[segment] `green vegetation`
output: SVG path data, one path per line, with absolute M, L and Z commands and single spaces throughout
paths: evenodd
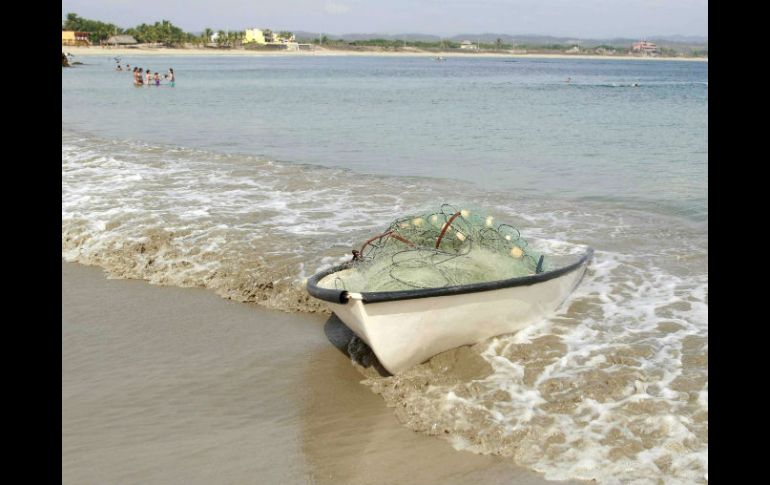
M 470 53 L 477 52 L 503 52 L 508 51 L 532 53 L 555 54 L 564 53 L 575 47 L 579 47 L 579 53 L 598 55 L 626 55 L 632 46 L 612 45 L 606 44 L 590 47 L 582 47 L 571 44 L 562 44 L 506 43 L 500 37 L 491 42 L 473 42 L 472 49 L 462 49 L 460 42 L 444 39 L 437 41 L 417 41 L 380 38 L 350 41 L 342 39 L 331 39 L 324 34 L 319 38 L 297 40 L 301 43 L 310 43 L 332 49 L 348 50 L 385 51 L 419 50 L 433 52 L 457 51 Z M 187 33 L 167 20 L 162 20 L 151 25 L 143 23 L 135 27 L 123 29 L 113 24 L 82 18 L 74 13 L 68 13 L 62 24 L 62 29 L 89 33 L 92 44 L 99 44 L 114 35 L 124 34 L 133 36 L 139 43 L 152 43 L 175 47 L 186 45 L 208 45 L 214 30 L 207 27 L 199 34 Z M 271 46 L 257 46 L 252 43 L 244 45 L 245 31 L 230 31 L 218 30 L 216 41 L 217 47 L 224 48 L 242 47 L 255 48 L 271 48 Z M 708 57 L 708 50 L 695 45 L 687 46 L 676 45 L 675 47 L 659 46 L 659 55 L 669 57 Z M 291 38 L 293 32 L 279 31 L 278 37 L 286 39 Z M 264 35 L 269 39 L 272 35 L 271 29 L 263 29 Z
M 227 45 L 227 40 L 228 34 L 223 30 L 219 30 L 217 33 L 216 44 L 220 47 Z
M 133 36 L 139 43 L 161 43 L 169 46 L 180 45 L 196 37 L 186 33 L 181 28 L 174 26 L 169 20 L 163 20 L 150 25 L 144 23 L 134 28 L 127 29 L 125 33 Z
M 509 44 L 503 43 L 501 39 L 497 39 L 494 44 L 490 43 L 479 43 L 478 45 L 480 50 L 488 51 L 511 50 L 515 47 L 513 44 Z
M 230 31 L 218 30 L 216 40 L 217 47 L 224 48 L 230 48 L 242 45 L 246 35 L 245 31 Z M 208 43 L 211 36 L 211 32 L 204 40 L 204 44 Z
M 675 57 L 681 55 L 675 50 L 670 48 L 664 47 L 658 47 L 659 55 L 666 57 Z
M 79 17 L 76 13 L 68 13 L 62 24 L 62 29 L 86 32 L 90 32 L 90 40 L 94 45 L 107 40 L 110 36 L 124 34 L 133 36 L 139 43 L 162 43 L 170 47 L 195 40 L 197 36 L 184 32 L 181 28 L 174 26 L 169 20 L 163 20 L 150 25 L 144 24 L 128 29 L 123 29 L 113 24 Z
M 321 38 L 314 38 L 310 39 L 302 38 L 296 40 L 301 43 L 309 43 L 326 46 L 330 44 L 330 42 L 336 45 L 340 41 L 332 41 L 325 35 L 321 35 Z
M 122 29 L 112 24 L 82 18 L 74 13 L 68 13 L 62 24 L 63 30 L 70 30 L 90 33 L 90 39 L 92 43 L 96 44 L 103 40 L 106 40 L 109 36 L 125 33 Z
M 161 44 L 171 47 L 177 47 L 187 44 L 199 46 L 208 44 L 215 31 L 207 26 L 201 34 L 187 33 L 167 20 L 162 20 L 153 24 L 143 23 L 135 27 L 124 29 L 113 24 L 82 18 L 74 13 L 68 13 L 62 24 L 62 30 L 71 30 L 90 33 L 90 39 L 93 44 L 98 44 L 107 40 L 110 36 L 123 34 L 132 36 L 140 43 L 148 43 Z M 227 48 L 241 46 L 245 37 L 245 31 L 229 31 L 219 30 L 217 34 L 216 43 L 218 47 Z M 288 31 L 281 31 L 278 36 L 282 38 L 290 38 L 293 34 Z M 273 33 L 268 29 L 264 29 L 265 37 L 270 37 Z
M 529 51 L 555 51 L 562 52 L 568 50 L 575 45 L 559 44 L 545 44 L 541 45 L 533 44 L 517 44 L 517 48 L 522 49 Z
M 212 36 L 214 32 L 211 28 L 207 27 L 206 27 L 203 32 L 202 34 L 202 38 L 200 39 L 203 44 L 208 43 Z
M 405 48 L 409 48 L 430 51 L 440 51 L 450 49 L 459 49 L 460 43 L 445 40 L 439 41 L 410 41 L 378 38 L 372 39 L 349 41 L 342 39 L 330 39 L 324 35 L 320 39 L 316 38 L 312 39 L 300 39 L 300 42 L 321 45 L 325 47 L 341 49 L 354 49 L 373 48 L 378 50 L 393 51 L 397 51 Z

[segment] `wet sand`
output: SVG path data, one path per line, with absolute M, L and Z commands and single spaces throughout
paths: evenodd
M 381 398 L 359 383 L 363 378 L 340 349 L 351 335 L 348 329 L 328 315 L 292 314 L 261 309 L 255 305 L 228 301 L 207 290 L 152 286 L 136 280 L 107 280 L 100 269 L 62 262 L 62 484 L 146 483 L 171 484 L 313 483 L 422 484 L 498 483 L 527 485 L 580 482 L 551 482 L 504 459 L 454 450 L 446 441 L 413 432 L 402 426 Z

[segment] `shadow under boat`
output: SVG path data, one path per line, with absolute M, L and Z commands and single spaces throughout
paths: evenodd
M 385 377 L 393 375 L 385 369 L 369 346 L 360 338 L 341 320 L 334 313 L 324 324 L 324 332 L 328 340 L 338 350 L 353 361 L 364 368 L 372 368 L 377 371 L 380 376 Z

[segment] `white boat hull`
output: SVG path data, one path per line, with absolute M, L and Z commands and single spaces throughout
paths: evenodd
M 396 374 L 422 362 L 437 354 L 456 347 L 476 343 L 495 336 L 515 332 L 553 313 L 565 300 L 579 282 L 585 271 L 588 260 L 574 270 L 546 280 L 504 288 L 448 295 L 388 301 L 365 302 L 359 293 L 347 293 L 347 303 L 326 302 L 334 313 L 352 330 L 370 346 L 382 365 L 391 373 Z

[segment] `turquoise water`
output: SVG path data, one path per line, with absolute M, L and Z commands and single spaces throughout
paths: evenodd
M 707 216 L 708 64 L 703 62 L 458 58 L 439 63 L 430 58 L 304 57 L 299 58 L 177 57 L 122 58 L 127 62 L 164 73 L 173 66 L 178 79 L 176 88 L 133 88 L 130 73 L 112 71 L 112 58 L 88 58 L 85 65 L 62 73 L 63 114 L 65 127 L 111 139 L 116 138 L 258 156 L 288 162 L 348 168 L 360 173 L 451 178 L 524 195 L 538 194 L 563 198 L 607 198 L 626 203 L 650 205 L 702 219 Z
M 157 284 L 206 287 L 225 297 L 288 311 L 318 311 L 321 304 L 307 296 L 302 280 L 322 269 L 350 259 L 350 252 L 400 216 L 436 210 L 441 203 L 483 208 L 498 221 L 514 225 L 528 243 L 548 257 L 575 245 L 590 245 L 596 252 L 582 282 L 557 314 L 516 334 L 491 339 L 464 350 L 489 364 L 492 373 L 447 382 L 440 357 L 393 378 L 368 375 L 366 382 L 400 413 L 404 425 L 421 432 L 436 430 L 456 448 L 498 455 L 544 473 L 547 479 L 595 479 L 598 483 L 671 484 L 705 483 L 708 470 L 708 64 L 704 62 L 459 58 L 438 62 L 426 57 L 148 57 L 121 59 L 163 73 L 172 66 L 177 74 L 176 87 L 134 87 L 129 72 L 115 72 L 112 57 L 88 57 L 82 66 L 62 70 L 62 255 L 66 260 L 101 266 L 114 277 L 145 279 Z

